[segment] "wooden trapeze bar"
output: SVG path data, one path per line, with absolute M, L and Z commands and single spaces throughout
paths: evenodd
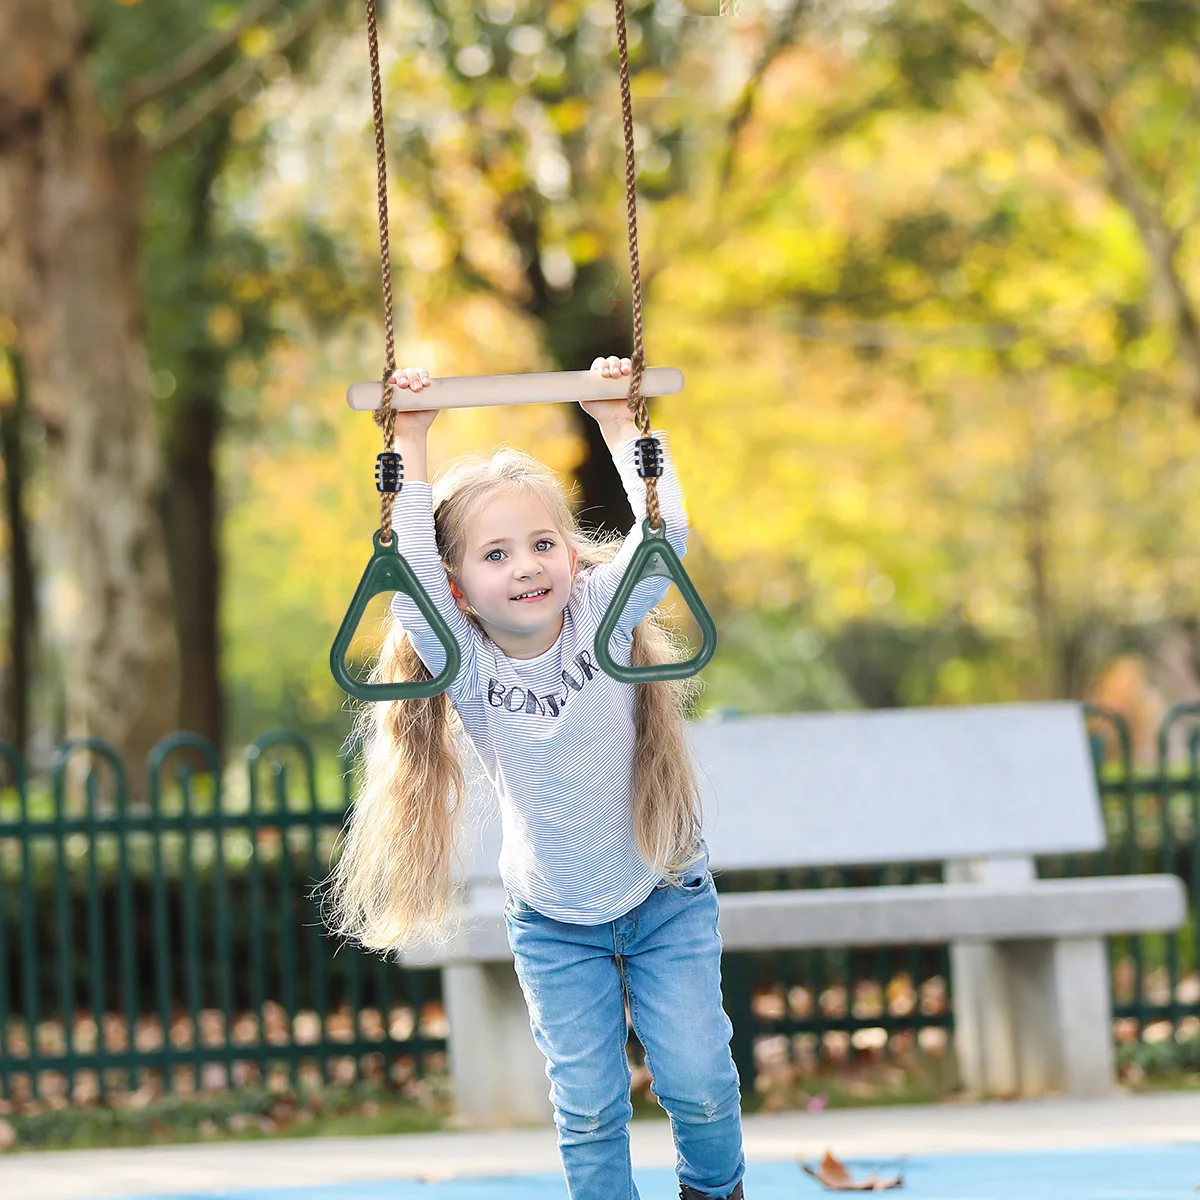
M 593 370 L 433 378 L 431 382 L 415 394 L 404 388 L 393 389 L 392 407 L 398 411 L 405 411 L 628 398 L 631 376 L 606 378 Z M 681 392 L 684 382 L 683 372 L 675 368 L 646 368 L 643 373 L 641 391 L 644 396 L 672 395 Z M 355 411 L 371 411 L 380 407 L 383 392 L 382 384 L 377 381 L 352 383 L 346 393 L 348 406 Z

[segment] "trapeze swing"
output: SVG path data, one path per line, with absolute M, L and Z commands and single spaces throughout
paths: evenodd
M 675 368 L 646 368 L 642 332 L 641 282 L 637 246 L 634 147 L 624 0 L 615 0 L 626 169 L 625 181 L 633 308 L 634 350 L 630 380 L 598 377 L 592 370 L 436 378 L 417 395 L 405 394 L 404 411 L 625 398 L 640 434 L 637 444 L 637 469 L 646 486 L 647 509 L 642 538 L 598 628 L 595 641 L 596 661 L 607 674 L 624 682 L 641 683 L 690 677 L 710 661 L 718 643 L 715 625 L 668 538 L 657 495 L 657 479 L 662 473 L 660 445 L 652 435 L 646 397 L 676 394 L 683 388 L 683 373 Z M 377 167 L 377 191 L 387 361 L 381 382 L 352 383 L 346 393 L 350 408 L 373 413 L 383 432 L 384 451 L 376 457 L 376 487 L 380 495 L 380 528 L 373 536 L 374 553 L 365 570 L 331 648 L 330 663 L 334 679 L 348 695 L 365 702 L 428 698 L 445 690 L 457 675 L 462 653 L 450 629 L 400 551 L 391 527 L 391 507 L 404 482 L 401 457 L 394 449 L 395 385 L 388 382 L 395 370 L 394 327 L 390 267 L 384 131 L 375 0 L 366 0 L 366 9 Z M 441 672 L 430 680 L 369 684 L 351 676 L 345 658 L 366 606 L 377 593 L 401 591 L 413 600 L 444 649 L 447 660 Z M 614 661 L 608 645 L 636 585 L 653 576 L 674 581 L 702 632 L 701 646 L 691 660 L 628 668 Z

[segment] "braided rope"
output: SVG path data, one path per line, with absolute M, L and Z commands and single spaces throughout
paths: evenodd
M 652 436 L 647 401 L 640 391 L 645 366 L 640 269 L 637 242 L 636 179 L 632 110 L 624 0 L 615 0 L 626 173 L 625 180 L 633 317 L 634 348 L 628 405 L 642 438 Z M 377 195 L 382 285 L 384 304 L 386 367 L 382 378 L 383 401 L 373 416 L 383 432 L 384 450 L 392 450 L 394 440 L 393 386 L 388 382 L 395 368 L 394 320 L 390 262 L 387 197 L 386 155 L 376 8 L 376 0 L 365 0 L 366 8 L 377 169 Z M 652 531 L 660 528 L 662 522 L 655 477 L 646 477 L 647 513 Z M 391 542 L 391 509 L 396 493 L 383 493 L 380 502 L 380 541 L 385 545 Z
M 386 156 L 376 8 L 376 0 L 366 0 L 366 9 L 377 172 L 377 193 L 382 285 L 384 308 L 386 364 L 382 379 L 383 398 L 381 407 L 374 412 L 375 423 L 382 428 L 384 452 L 394 448 L 395 412 L 391 406 L 395 387 L 388 382 L 395 369 L 394 317 L 390 261 L 390 243 L 388 221 Z M 380 493 L 380 542 L 386 546 L 391 543 L 392 507 L 397 493 Z
M 632 298 L 634 347 L 628 405 L 642 438 L 651 437 L 651 426 L 646 399 L 640 391 L 645 364 L 643 337 L 641 280 L 637 241 L 636 180 L 633 127 L 624 0 L 615 0 L 626 171 L 625 178 Z M 647 509 L 651 530 L 657 531 L 662 525 L 656 478 L 645 478 Z

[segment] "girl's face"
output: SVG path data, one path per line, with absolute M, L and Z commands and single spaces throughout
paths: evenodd
M 533 657 L 551 646 L 561 630 L 561 616 L 569 599 L 577 556 L 555 524 L 555 520 L 535 494 L 518 489 L 498 491 L 467 517 L 464 558 L 453 580 L 459 592 L 455 599 L 461 609 L 472 608 L 489 636 L 509 655 Z

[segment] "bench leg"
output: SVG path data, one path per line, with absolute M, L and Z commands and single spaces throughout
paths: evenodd
M 1013 1021 L 1009 962 L 1003 949 L 994 943 L 953 943 L 950 949 L 951 982 L 953 998 L 955 1047 L 962 1084 L 968 1093 L 979 1098 L 1003 1098 L 1017 1095 L 1021 1087 L 1015 1025 Z M 1036 879 L 1036 865 L 1032 857 L 1013 857 L 950 861 L 943 866 L 946 882 L 1001 882 L 1022 883 Z
M 450 1031 L 449 1059 L 456 1114 L 462 1122 L 482 1126 L 548 1123 L 553 1118 L 544 1058 L 534 1042 L 524 998 L 511 962 L 499 963 L 467 963 L 443 968 L 443 991 Z
M 1049 1090 L 1080 1097 L 1104 1096 L 1116 1090 L 1108 956 L 1103 938 L 1069 938 L 1054 941 L 1007 943 L 1003 948 L 1009 971 L 1022 1095 L 1037 1095 Z
M 1009 966 L 1001 947 L 987 943 L 956 943 L 950 949 L 954 1021 L 954 1042 L 961 1083 L 969 1095 L 979 1098 L 1008 1098 L 1017 1095 L 1020 1087 L 1018 1061 L 1010 1001 Z

